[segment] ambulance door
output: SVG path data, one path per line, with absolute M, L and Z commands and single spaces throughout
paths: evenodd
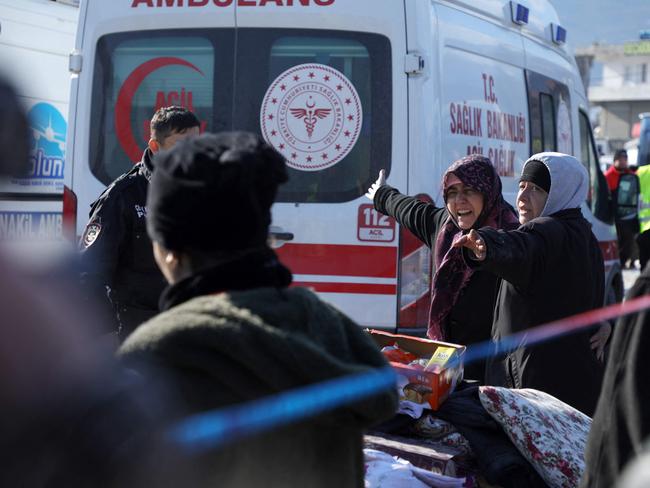
M 280 259 L 292 269 L 295 284 L 312 287 L 324 298 L 364 325 L 393 329 L 396 322 L 396 306 L 398 245 L 397 228 L 393 220 L 378 214 L 364 194 L 382 168 L 387 171 L 389 184 L 406 191 L 407 155 L 406 77 L 403 66 L 406 51 L 405 36 L 404 3 L 392 0 L 339 0 L 332 2 L 304 1 L 266 2 L 261 6 L 238 6 L 235 96 L 232 127 L 260 132 L 288 161 L 290 180 L 280 190 L 273 212 L 273 231 L 277 239 Z
M 438 190 L 436 166 L 439 161 L 437 154 L 440 149 L 439 86 L 436 79 L 438 60 L 438 51 L 433 41 L 437 35 L 437 21 L 434 4 L 429 1 L 418 0 L 405 2 L 407 29 L 408 112 L 409 111 L 408 193 L 428 202 L 433 202 Z M 431 293 L 432 254 L 430 249 L 405 228 L 401 227 L 399 234 L 399 260 L 398 329 L 400 333 L 424 334 L 427 327 Z
M 149 140 L 149 124 L 154 112 L 162 106 L 180 105 L 194 112 L 201 122 L 201 131 L 216 131 L 229 129 L 233 91 L 234 49 L 234 7 L 216 7 L 209 5 L 183 9 L 177 6 L 158 6 L 152 3 L 121 0 L 113 2 L 88 1 L 81 51 L 83 56 L 83 68 L 79 75 L 76 106 L 73 189 L 77 193 L 79 204 L 78 233 L 87 221 L 89 206 L 110 183 L 140 160 Z

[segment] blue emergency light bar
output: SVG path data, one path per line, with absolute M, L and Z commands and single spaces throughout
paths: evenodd
M 566 41 L 567 32 L 565 28 L 557 24 L 551 24 L 552 39 L 554 43 L 561 45 L 565 43 Z
M 512 22 L 519 25 L 523 25 L 528 24 L 529 9 L 523 5 L 513 1 L 510 2 Z

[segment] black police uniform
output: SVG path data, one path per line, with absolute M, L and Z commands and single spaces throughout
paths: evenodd
M 146 232 L 146 206 L 147 192 L 152 169 L 152 152 L 148 149 L 144 152 L 141 162 L 137 163 L 132 170 L 116 179 L 91 206 L 90 217 L 81 240 L 82 285 L 101 307 L 105 305 L 119 338 L 123 340 L 140 324 L 158 313 L 158 299 L 166 283 L 154 260 L 151 241 Z

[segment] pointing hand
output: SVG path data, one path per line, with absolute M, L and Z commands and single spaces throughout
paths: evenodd
M 379 173 L 379 177 L 370 187 L 365 195 L 365 196 L 371 200 L 373 200 L 376 192 L 381 186 L 385 185 L 386 178 L 384 169 L 381 169 Z
M 469 249 L 473 252 L 475 259 L 479 261 L 483 261 L 486 257 L 486 246 L 479 233 L 473 229 L 467 234 L 463 235 L 452 243 L 452 246 L 456 248 L 465 247 Z

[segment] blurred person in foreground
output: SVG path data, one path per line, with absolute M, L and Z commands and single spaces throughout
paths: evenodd
M 29 275 L 0 248 L 0 309 L 3 315 L 0 336 L 0 486 L 40 487 L 45 486 L 174 486 L 178 480 L 176 468 L 181 459 L 174 455 L 175 464 L 170 462 L 172 452 L 160 437 L 158 413 L 164 409 L 159 405 L 160 398 L 134 376 L 118 366 L 109 350 L 100 346 L 93 337 L 89 320 L 95 312 L 78 304 L 79 289 L 76 274 L 59 271 L 74 263 L 72 252 L 63 264 L 37 274 L 32 268 Z M 0 79 L 0 179 L 26 173 L 28 161 L 28 124 L 15 92 L 6 82 Z M 151 469 L 162 461 L 168 470 Z
M 278 185 L 288 180 L 283 156 L 250 132 L 205 134 L 182 141 L 170 151 L 157 155 L 148 198 L 147 228 L 154 245 L 154 256 L 170 285 L 161 296 L 161 314 L 137 328 L 118 351 L 122 359 L 135 370 L 157 366 L 158 372 L 148 377 L 153 381 L 167 382 L 181 395 L 186 415 L 252 400 L 314 383 L 384 367 L 387 363 L 374 343 L 355 322 L 305 288 L 289 287 L 293 277 L 267 245 L 271 211 Z M 222 450 L 206 453 L 200 476 L 206 485 L 229 487 L 271 486 L 282 487 L 304 487 L 363 486 L 362 429 L 394 415 L 397 404 L 396 390 L 392 389 L 320 416 L 226 445 Z
M 524 163 L 516 201 L 521 225 L 517 230 L 505 231 L 486 227 L 471 231 L 456 241 L 453 246 L 465 247 L 466 262 L 472 267 L 491 272 L 502 279 L 498 297 L 491 339 L 497 344 L 504 337 L 543 324 L 603 306 L 604 297 L 604 262 L 598 243 L 591 230 L 591 224 L 583 217 L 580 207 L 587 195 L 589 177 L 586 169 L 576 158 L 562 153 L 546 152 L 533 155 Z M 489 360 L 486 384 L 517 388 L 534 388 L 550 394 L 588 415 L 592 416 L 600 391 L 603 367 L 596 357 L 603 355 L 603 349 L 611 331 L 609 324 L 603 324 L 599 332 L 592 336 L 586 331 L 563 336 L 554 340 L 531 346 L 523 344 L 513 351 Z
M 580 487 L 606 488 L 617 486 L 625 466 L 640 457 L 637 469 L 628 473 L 626 486 L 648 486 L 650 462 L 649 452 L 650 434 L 650 333 L 650 310 L 646 309 L 638 313 L 620 317 L 614 330 L 609 357 L 604 377 L 602 390 L 594 416 L 585 453 L 586 466 Z M 646 267 L 627 294 L 627 300 L 650 295 L 650 267 Z M 646 480 L 645 485 L 641 482 L 643 470 L 639 471 L 639 467 L 645 468 Z
M 155 263 L 146 229 L 146 204 L 147 192 L 153 169 L 153 157 L 159 150 L 168 150 L 185 137 L 199 134 L 200 123 L 195 114 L 180 106 L 161 107 L 153 116 L 150 125 L 151 136 L 140 162 L 135 164 L 133 169 L 113 181 L 91 206 L 90 217 L 80 241 L 82 272 L 82 284 L 93 300 L 104 306 L 107 322 L 113 321 L 111 329 L 121 341 L 140 324 L 158 313 L 158 300 L 166 283 Z

